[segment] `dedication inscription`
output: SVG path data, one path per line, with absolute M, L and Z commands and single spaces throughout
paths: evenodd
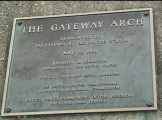
M 121 111 L 148 110 L 157 110 L 156 95 L 155 68 L 154 55 L 153 22 L 152 11 L 151 7 L 146 9 L 132 10 L 127 10 L 110 12 L 90 13 L 73 15 L 53 16 L 37 17 L 19 18 L 15 18 L 13 26 L 13 31 L 10 49 L 3 102 L 1 115 L 4 116 L 27 115 L 48 114 L 71 113 L 96 112 Z

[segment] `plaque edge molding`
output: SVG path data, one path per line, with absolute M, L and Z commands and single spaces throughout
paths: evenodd
M 57 114 L 63 114 L 78 113 L 97 113 L 101 112 L 99 113 L 104 112 L 113 112 L 128 111 L 137 111 L 152 110 L 157 110 L 157 108 L 155 107 L 149 107 L 151 108 L 143 107 L 139 108 L 141 107 L 137 108 L 124 108 L 108 109 L 97 109 L 83 110 L 85 109 L 81 110 L 72 110 L 56 111 L 47 111 L 43 112 L 45 111 L 37 112 L 29 112 L 13 113 L 5 113 L 0 115 L 3 116 L 16 116 L 31 115 L 42 115 Z
M 154 8 L 139 8 L 137 9 L 131 9 L 121 10 L 107 11 L 94 12 L 80 13 L 69 14 L 55 15 L 40 16 L 27 17 L 23 17 L 13 18 L 17 20 L 18 20 L 22 19 L 21 20 L 25 19 L 29 19 L 42 18 L 58 17 L 60 17 L 72 16 L 83 15 L 90 15 L 91 13 L 91 15 L 108 13 L 116 13 L 129 12 L 138 11 L 142 11 L 149 10 L 150 11 Z
M 16 22 L 15 18 L 13 22 L 13 27 L 12 31 L 11 40 L 10 44 L 8 57 L 7 68 L 5 80 L 4 90 L 3 95 L 1 113 L 1 117 L 4 113 L 5 115 L 4 111 L 6 99 L 7 94 L 8 82 L 9 81 L 8 78 L 9 80 L 8 76 L 9 78 L 10 66 L 12 57 L 12 53 L 13 49 L 12 51 L 13 47 L 13 42 L 15 30 Z
M 153 81 L 153 89 L 154 101 L 154 105 L 157 109 L 157 94 L 156 79 L 156 70 L 155 65 L 156 67 L 155 62 L 155 53 L 154 38 L 154 32 L 153 17 L 153 11 L 154 10 L 150 9 L 150 30 L 151 34 L 150 32 L 151 37 L 150 35 L 151 39 L 150 38 L 151 42 L 150 40 L 151 45 L 151 49 L 152 63 L 152 73 L 153 77 L 152 75 L 153 79 L 152 77 Z

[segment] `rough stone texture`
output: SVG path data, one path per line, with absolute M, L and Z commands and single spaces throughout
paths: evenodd
M 7 62 L 9 47 L 9 42 L 10 44 L 12 26 L 13 22 L 13 18 L 18 17 L 38 16 L 51 15 L 57 15 L 77 13 L 95 12 L 100 11 L 125 10 L 124 9 L 150 8 L 153 8 L 154 16 L 154 23 L 155 44 L 156 66 L 157 82 L 158 104 L 158 110 L 156 111 L 131 112 L 125 112 L 103 113 L 80 114 L 53 115 L 39 116 L 4 117 L 0 117 L 0 120 L 22 120 L 20 119 L 29 120 L 84 120 L 162 120 L 162 60 L 161 62 L 162 56 L 162 1 L 0 1 L 0 103 L 2 103 L 3 90 L 4 86 L 5 76 L 7 66 Z M 0 107 L 1 110 L 1 104 Z

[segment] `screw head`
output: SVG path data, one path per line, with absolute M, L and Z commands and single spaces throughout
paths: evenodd
M 8 113 L 12 111 L 10 110 L 12 109 L 8 108 L 4 111 Z
M 22 23 L 22 21 L 18 20 L 17 23 L 19 25 L 23 24 Z
M 146 104 L 148 107 L 152 107 L 152 103 L 151 102 L 147 102 Z
M 146 12 L 142 14 L 145 16 L 148 16 L 149 14 L 150 13 Z

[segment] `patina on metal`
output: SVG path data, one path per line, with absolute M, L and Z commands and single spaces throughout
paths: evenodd
M 154 44 L 152 8 L 144 8 L 146 9 L 127 10 L 106 12 L 66 15 L 20 18 L 15 18 L 13 25 L 13 30 L 10 48 L 4 93 L 1 116 L 31 115 L 48 114 L 78 113 L 93 112 L 131 111 L 146 110 L 157 110 L 155 68 Z

